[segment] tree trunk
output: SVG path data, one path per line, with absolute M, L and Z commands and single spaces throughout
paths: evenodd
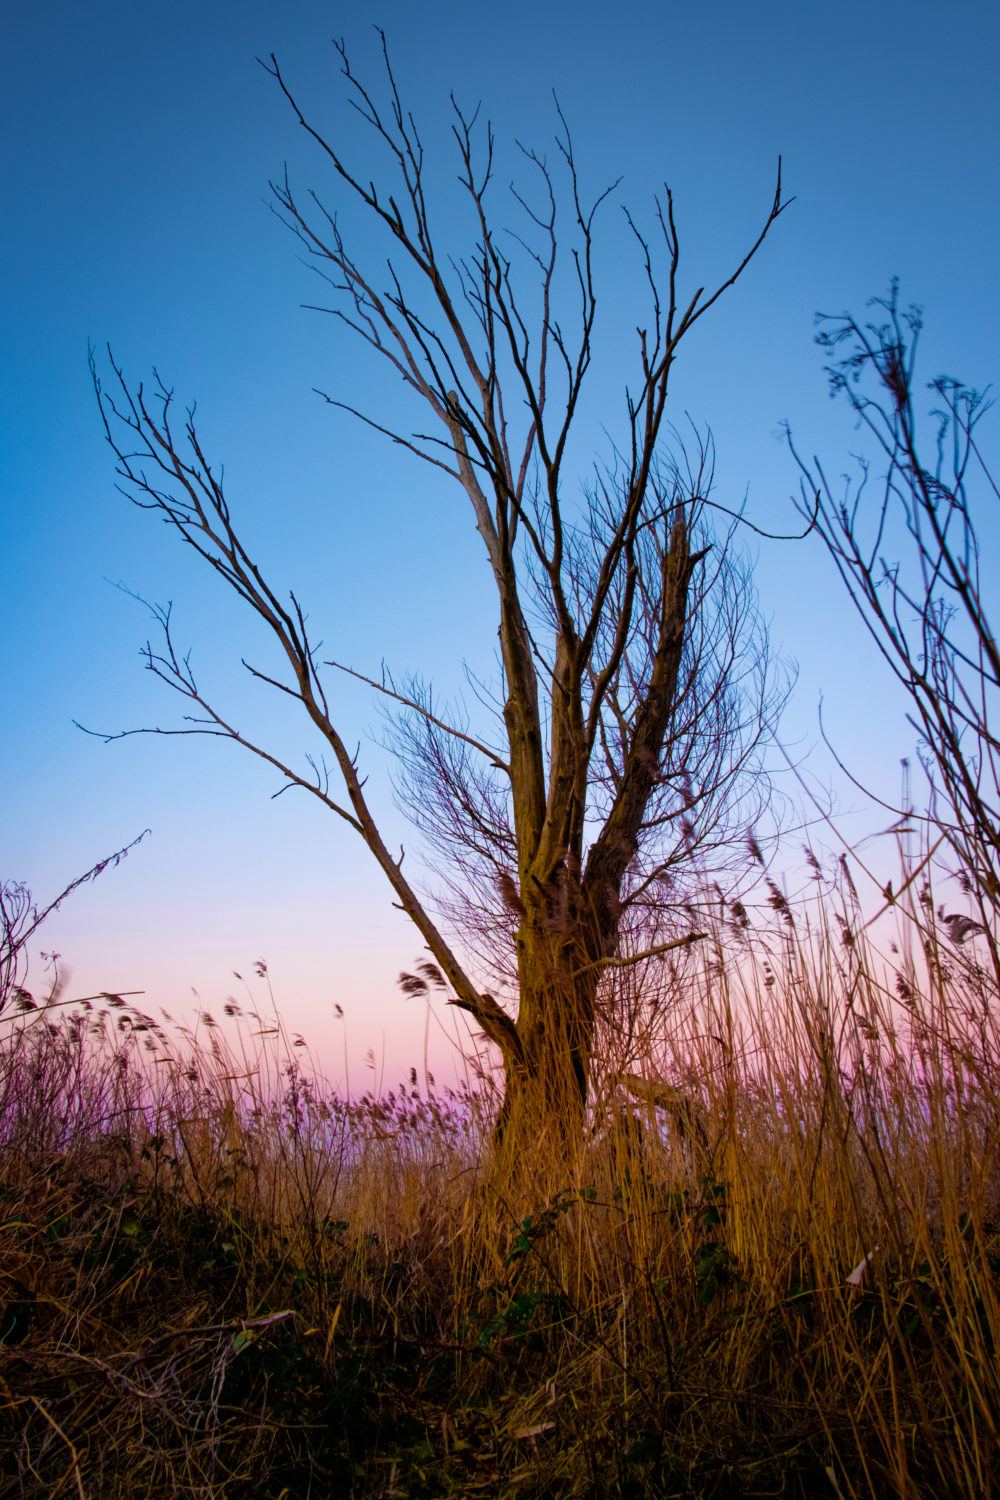
M 647 697 L 639 710 L 616 801 L 582 868 L 589 750 L 586 739 L 576 640 L 563 631 L 557 638 L 553 678 L 550 768 L 544 818 L 537 828 L 540 755 L 530 753 L 511 780 L 520 858 L 519 926 L 517 936 L 519 1003 L 516 1031 L 521 1046 L 516 1053 L 505 1049 L 505 1098 L 496 1127 L 497 1171 L 520 1176 L 525 1162 L 558 1172 L 578 1158 L 583 1144 L 599 980 L 605 962 L 618 954 L 621 887 L 636 849 L 645 810 L 657 778 L 665 739 L 675 708 L 692 570 L 702 554 L 691 555 L 688 519 L 682 509 L 673 522 L 661 564 L 657 650 Z M 510 690 L 506 707 L 507 724 L 528 718 L 514 685 L 532 664 L 522 664 L 523 636 L 513 630 L 502 634 Z M 529 827 L 537 834 L 529 841 L 523 836 Z
M 571 981 L 568 972 L 562 984 L 558 979 L 522 988 L 521 1015 L 527 1018 L 518 1028 L 523 1043 L 524 1061 L 506 1064 L 504 1100 L 495 1131 L 496 1165 L 501 1177 L 522 1177 L 526 1167 L 541 1175 L 564 1173 L 575 1164 L 583 1144 L 595 1007 L 596 981 Z
M 585 907 L 580 880 L 563 860 L 544 887 L 537 885 L 524 905 L 517 940 L 519 979 L 519 1005 L 517 1032 L 522 1044 L 522 1058 L 508 1060 L 505 1067 L 505 1097 L 495 1131 L 499 1171 L 520 1176 L 526 1163 L 545 1172 L 564 1173 L 577 1160 L 583 1145 L 601 958 L 616 936 Z

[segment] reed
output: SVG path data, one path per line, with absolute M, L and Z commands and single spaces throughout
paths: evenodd
M 584 1150 L 575 1164 L 537 1162 L 536 1197 L 490 1170 L 490 1081 L 448 1091 L 411 1080 L 383 1097 L 338 1097 L 281 1025 L 236 1012 L 184 1035 L 119 1002 L 7 1019 L 0 1057 L 0 1489 L 7 1495 L 101 1497 L 512 1496 L 989 1496 L 1000 1488 L 998 1453 L 1000 1293 L 1000 1015 L 992 966 L 977 961 L 986 935 L 960 931 L 916 881 L 889 912 L 885 958 L 871 940 L 848 875 L 796 904 L 771 886 L 764 919 L 719 903 L 710 940 L 644 976 L 646 1022 L 631 1031 L 629 1056 L 614 1056 L 610 1032 Z

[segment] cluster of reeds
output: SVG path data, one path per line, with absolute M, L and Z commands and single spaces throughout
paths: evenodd
M 135 1497 L 502 1496 L 987 1496 L 1000 1486 L 997 1434 L 1000 1406 L 1000 1034 L 990 935 L 946 917 L 919 881 L 884 916 L 896 923 L 881 960 L 844 881 L 808 906 L 791 905 L 771 886 L 767 921 L 722 903 L 711 939 L 678 955 L 675 971 L 648 969 L 651 1016 L 643 1065 L 599 1069 L 586 1151 L 527 1204 L 491 1172 L 488 1089 L 433 1090 L 416 1078 L 384 1097 L 338 1098 L 277 1024 L 235 1014 L 183 1036 L 109 996 L 85 1010 L 41 1008 L 7 1020 L 0 1056 L 0 1493 L 22 1496 Z

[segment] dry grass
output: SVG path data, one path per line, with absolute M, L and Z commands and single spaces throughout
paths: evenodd
M 255 1038 L 250 1018 L 176 1042 L 126 1007 L 9 1023 L 0 1062 L 0 1482 L 3 1495 L 84 1497 L 573 1496 L 885 1495 L 986 1497 L 999 1490 L 1000 1060 L 996 982 L 974 962 L 983 937 L 955 945 L 941 929 L 929 891 L 899 912 L 902 949 L 888 972 L 865 941 L 851 893 L 826 893 L 811 915 L 776 907 L 767 930 L 746 929 L 721 908 L 718 934 L 660 981 L 660 1019 L 644 1031 L 645 1070 L 685 1091 L 683 1117 L 613 1090 L 609 1064 L 585 1157 L 525 1210 L 487 1180 L 490 1102 L 482 1093 L 403 1090 L 349 1103 L 313 1079 L 281 1034 Z

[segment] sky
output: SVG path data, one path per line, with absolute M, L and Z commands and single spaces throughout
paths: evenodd
M 484 560 L 462 493 L 314 394 L 318 387 L 387 421 L 420 422 L 378 365 L 334 320 L 306 310 L 317 284 L 269 206 L 268 181 L 281 175 L 350 211 L 258 59 L 274 53 L 308 113 L 375 179 L 384 166 L 346 103 L 332 39 L 343 36 L 360 77 L 382 87 L 375 23 L 385 29 L 402 96 L 423 130 L 443 243 L 461 252 L 467 226 L 456 211 L 448 94 L 492 119 L 506 176 L 522 171 L 514 141 L 554 154 L 554 89 L 570 127 L 586 193 L 621 179 L 600 220 L 598 345 L 579 460 L 583 478 L 616 421 L 642 295 L 641 270 L 623 225 L 622 202 L 647 226 L 665 180 L 674 192 L 689 288 L 724 277 L 756 234 L 770 201 L 779 154 L 791 205 L 746 275 L 682 348 L 673 384 L 672 419 L 710 425 L 718 448 L 716 497 L 774 531 L 795 530 L 795 470 L 780 436 L 783 422 L 838 475 L 857 442 L 847 410 L 828 398 L 812 315 L 862 307 L 894 277 L 926 311 L 924 374 L 952 373 L 979 387 L 995 378 L 1000 322 L 996 292 L 999 10 L 987 0 L 843 0 L 837 4 L 570 0 L 363 5 L 299 0 L 177 0 L 169 7 L 38 2 L 8 16 L 2 57 L 5 230 L 0 247 L 3 348 L 0 406 L 0 603 L 6 652 L 0 692 L 0 880 L 24 880 L 43 903 L 100 858 L 151 830 L 125 862 L 73 896 L 39 936 L 71 972 L 71 993 L 142 991 L 141 1006 L 179 1016 L 264 994 L 253 963 L 265 957 L 278 1008 L 338 1083 L 392 1083 L 423 1056 L 426 1011 L 395 985 L 421 948 L 358 837 L 301 791 L 277 797 L 274 772 L 232 746 L 206 739 L 136 736 L 109 744 L 80 731 L 178 725 L 181 705 L 141 667 L 149 617 L 133 596 L 172 605 L 175 628 L 207 689 L 238 718 L 297 757 L 315 747 L 293 718 L 251 689 L 239 660 L 258 643 L 234 603 L 165 529 L 118 494 L 88 375 L 87 347 L 109 345 L 134 382 L 157 369 L 197 417 L 246 540 L 277 586 L 295 589 L 330 654 L 364 672 L 420 670 L 445 696 L 460 687 L 462 662 L 489 667 L 497 622 Z M 914 739 L 818 544 L 755 542 L 755 581 L 775 649 L 799 670 L 782 735 L 820 779 L 832 774 L 817 744 L 817 710 L 858 777 L 891 798 Z M 394 840 L 418 851 L 392 800 L 371 692 L 339 682 L 338 721 L 360 749 L 374 803 Z M 454 1068 L 447 1013 L 431 1026 L 430 1055 L 439 1072 Z M 360 225 L 356 245 L 374 257 L 385 253 Z

